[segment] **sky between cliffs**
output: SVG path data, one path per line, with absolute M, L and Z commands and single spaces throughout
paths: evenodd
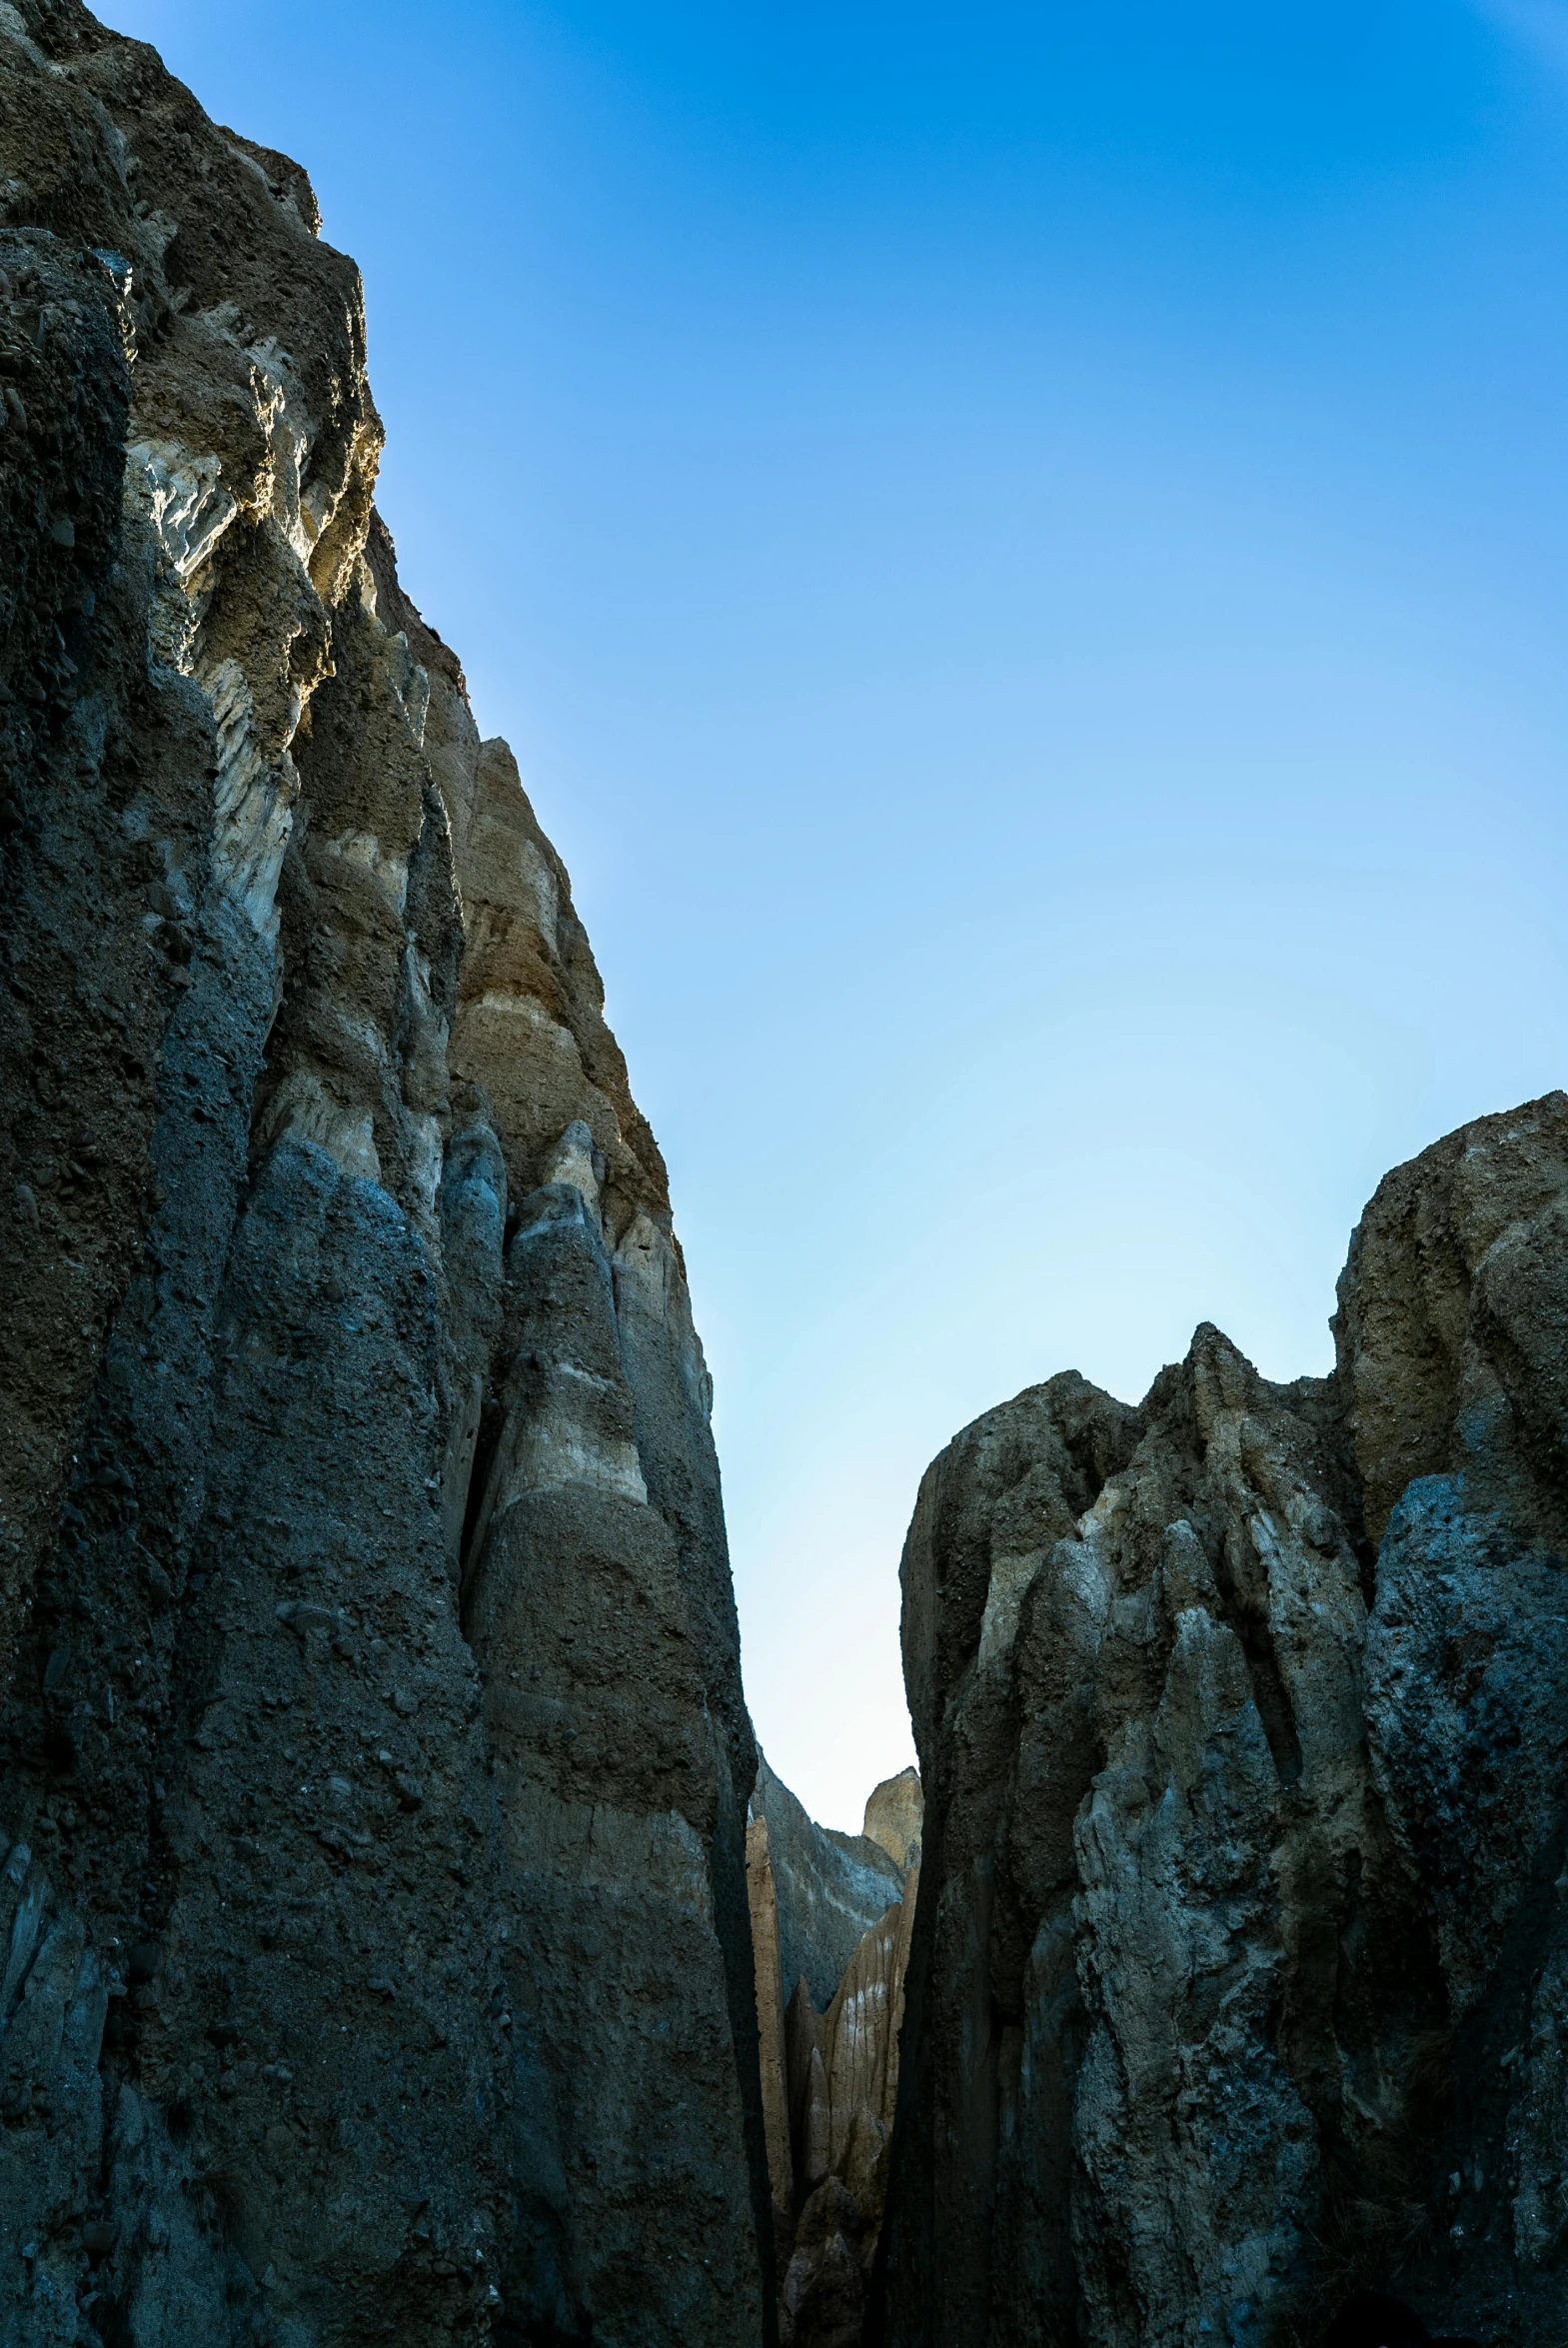
M 1568 691 L 1568 5 L 1530 0 L 1035 0 L 1035 5 L 442 0 L 121 0 L 109 20 L 156 43 L 212 114 L 307 163 L 333 240 L 365 268 L 375 389 L 390 431 L 382 494 L 410 592 L 464 659 L 483 731 L 506 734 L 575 882 L 638 1094 L 664 1146 L 712 1367 L 751 1706 L 774 1764 L 827 1823 L 856 1826 L 865 1791 L 910 1753 L 897 1654 L 897 1558 L 920 1470 L 962 1422 L 1069 1364 L 1130 1398 L 1212 1318 L 1276 1378 L 1327 1368 L 1332 1287 L 1352 1221 L 1382 1171 L 1455 1125 L 1568 1078 L 1564 929 Z

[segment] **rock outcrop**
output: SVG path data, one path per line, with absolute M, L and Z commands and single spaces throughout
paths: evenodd
M 911 1765 L 898 1774 L 878 1784 L 866 1801 L 863 1830 L 865 1837 L 877 1843 L 904 1872 L 918 1863 L 923 1815 L 923 1799 L 917 1770 Z
M 896 2099 L 904 1978 L 917 1892 L 921 1794 L 913 1769 L 880 1784 L 866 1802 L 864 1833 L 855 1838 L 818 1826 L 764 1762 L 754 1794 L 748 1848 L 764 2101 L 780 2283 L 782 2348 L 855 2348 L 862 2334 L 866 2282 L 879 2237 L 886 2197 L 887 2155 Z
M 1242 2348 L 1318 2338 L 1338 2296 L 1364 2282 L 1399 2289 L 1437 2330 L 1541 2348 L 1568 2331 L 1568 1098 L 1557 1095 L 1465 1128 L 1386 1177 L 1357 1228 L 1340 1288 L 1334 1375 L 1271 1385 L 1213 1327 L 1130 1408 L 1068 1373 L 1023 1393 L 961 1433 L 924 1477 L 903 1558 L 903 1652 L 927 1806 L 877 2330 L 900 2348 L 1086 2343 L 1095 2348 Z
M 751 1797 L 749 1834 L 753 1850 L 764 1853 L 777 1891 L 780 1975 L 785 2002 L 800 1979 L 819 2011 L 827 2007 L 863 1935 L 891 1903 L 902 1896 L 905 1868 L 868 1829 L 856 1836 L 819 1826 L 762 1757 Z
M 761 2342 L 773 2283 L 744 1842 L 756 1755 L 743 1698 L 708 1388 L 658 1149 L 632 1100 L 584 930 L 504 744 L 479 741 L 457 663 L 407 601 L 372 497 L 382 433 L 368 384 L 358 273 L 325 242 L 304 172 L 207 118 L 149 49 L 108 33 L 73 0 L 0 7 L 0 1642 L 5 1694 L 0 1866 L 0 2333 L 8 2343 L 485 2341 Z

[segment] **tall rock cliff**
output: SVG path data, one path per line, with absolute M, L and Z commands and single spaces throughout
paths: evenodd
M 1334 1375 L 1271 1385 L 1209 1326 L 1133 1409 L 1068 1373 L 1023 1393 L 962 1432 L 926 1473 L 903 1555 L 903 1653 L 927 1803 L 878 2327 L 899 2348 L 1196 2348 L 1313 2341 L 1352 2285 L 1396 2286 L 1436 2330 L 1550 2348 L 1568 2333 L 1568 1097 L 1556 1095 L 1465 1128 L 1385 1178 L 1356 1230 L 1339 1292 Z
M 109 34 L 72 0 L 0 7 L 0 1665 L 5 1693 L 0 1862 L 0 2335 L 9 2343 L 609 2341 L 735 2347 L 764 2338 L 772 2282 L 744 1841 L 756 1754 L 744 1704 L 709 1398 L 659 1152 L 633 1101 L 564 869 L 536 824 L 506 745 L 478 740 L 458 664 L 408 603 L 372 502 L 381 431 L 367 381 L 361 293 L 296 164 L 210 122 L 149 49 Z
M 1271 1385 L 1209 1327 L 1135 1408 L 1061 1375 L 975 1422 L 924 1478 L 904 1558 L 904 1655 L 923 1775 L 876 1789 L 861 1837 L 824 1836 L 759 1762 L 744 1702 L 708 1389 L 659 1152 L 635 1106 L 570 889 L 503 744 L 479 742 L 457 663 L 407 601 L 373 498 L 381 431 L 366 379 L 361 290 L 294 162 L 211 123 L 148 49 L 108 33 L 74 0 L 0 0 L 0 2339 L 19 2348 L 765 2347 L 779 2325 L 791 2347 L 1002 2348 L 1294 2348 L 1355 2283 L 1396 2284 L 1434 2321 L 1502 2348 L 1559 2348 L 1568 2301 L 1568 1098 L 1480 1121 L 1387 1177 L 1351 1242 L 1330 1378 Z

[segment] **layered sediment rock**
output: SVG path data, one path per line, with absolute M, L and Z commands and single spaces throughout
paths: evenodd
M 0 1279 L 0 1628 L 7 1742 L 0 1805 L 0 2333 L 10 2342 L 578 2340 L 756 2342 L 767 2327 L 766 2177 L 743 1843 L 755 1752 L 745 1709 L 705 1373 L 657 1147 L 635 1107 L 564 871 L 534 820 L 506 746 L 479 742 L 457 664 L 405 599 L 372 499 L 381 432 L 368 385 L 358 274 L 325 243 L 299 167 L 212 124 L 148 49 L 109 34 L 71 0 L 0 9 L 0 687 L 5 1274 Z
M 912 1769 L 879 1785 L 867 1800 L 863 1835 L 851 1837 L 817 1826 L 764 1761 L 753 1800 L 748 1846 L 764 2100 L 781 2286 L 780 2331 L 784 2348 L 851 2348 L 861 2337 L 866 2281 L 878 2240 L 886 2197 L 887 2153 L 896 2098 L 904 1979 L 917 1890 L 921 1801 L 918 1777 Z
M 1212 1327 L 1133 1409 L 1067 1373 L 1024 1393 L 966 1428 L 925 1475 L 903 1559 L 905 1665 L 927 1804 L 878 2328 L 901 2348 L 1082 2340 L 1106 2348 L 1311 2340 L 1352 2283 L 1399 2284 L 1436 2329 L 1512 2344 L 1555 2342 L 1568 2320 L 1568 2144 L 1563 1995 L 1568 1978 L 1568 1100 L 1559 1095 L 1463 1129 L 1384 1180 L 1356 1231 L 1340 1290 L 1334 1375 L 1271 1385 Z

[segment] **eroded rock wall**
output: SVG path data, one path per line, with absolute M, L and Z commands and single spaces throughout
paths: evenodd
M 763 1761 L 753 1798 L 748 1853 L 764 2101 L 779 2283 L 781 2348 L 859 2348 L 867 2286 L 885 2209 L 889 2146 L 897 2089 L 905 1978 L 918 1883 L 921 1791 L 912 1768 L 878 1785 L 866 1802 L 863 1834 L 853 1837 L 818 1826 Z
M 657 1146 L 634 1105 L 564 869 L 537 826 L 505 744 L 479 742 L 457 662 L 408 603 L 372 499 L 381 432 L 369 389 L 358 273 L 324 242 L 305 173 L 208 119 L 147 48 L 108 33 L 71 0 L 0 8 L 0 806 L 4 1272 L 0 1279 L 0 1637 L 6 1745 L 0 1799 L 0 2331 L 8 2342 L 712 2341 L 761 2341 L 772 2277 L 743 1841 L 755 1753 L 744 1703 L 707 1382 Z
M 867 1833 L 852 1835 L 819 1826 L 763 1757 L 750 1804 L 754 1841 L 760 1828 L 778 1895 L 780 1969 L 785 2004 L 801 1979 L 818 2011 L 826 2008 L 863 1935 L 891 1902 L 901 1896 L 905 1867 Z
M 1435 2329 L 1499 2343 L 1554 2343 L 1568 2324 L 1568 2135 L 1562 1997 L 1568 1953 L 1568 1594 L 1563 1343 L 1568 1320 L 1568 1101 L 1561 1094 L 1461 1130 L 1385 1179 L 1356 1230 L 1340 1291 L 1335 1375 L 1274 1386 L 1211 1327 L 1132 1409 L 1067 1373 L 1020 1395 L 962 1432 L 925 1475 L 903 1557 L 903 1653 L 927 1804 L 876 2332 L 899 2346 L 1175 2348 L 1314 2340 L 1352 2284 L 1399 2287 Z

